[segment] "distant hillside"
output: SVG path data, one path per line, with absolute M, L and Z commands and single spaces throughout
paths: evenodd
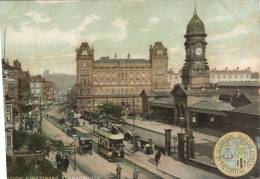
M 72 87 L 75 84 L 76 80 L 76 75 L 63 74 L 51 73 L 45 72 L 44 74 L 43 72 L 43 77 L 47 80 L 54 82 L 56 87 L 59 92 L 66 92 L 68 88 Z

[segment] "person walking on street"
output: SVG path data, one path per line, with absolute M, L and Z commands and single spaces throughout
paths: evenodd
M 161 155 L 161 151 L 159 149 L 158 154 L 158 164 L 160 161 Z
M 156 155 L 155 153 L 155 160 L 156 166 L 158 166 L 161 156 L 161 152 L 160 151 L 157 151 Z
M 69 165 L 69 160 L 67 155 L 66 158 L 64 160 L 64 168 L 65 172 L 67 172 Z
M 55 157 L 55 158 L 57 165 L 57 169 L 60 169 L 61 167 L 61 160 L 62 158 L 59 152 L 58 152 Z
M 121 179 L 121 177 L 122 167 L 118 164 L 117 163 L 116 173 L 117 177 L 116 175 L 116 179 Z
M 65 155 L 63 153 L 61 161 L 61 165 L 62 171 L 65 171 Z

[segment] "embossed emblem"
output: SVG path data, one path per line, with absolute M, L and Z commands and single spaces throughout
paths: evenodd
M 250 172 L 254 167 L 256 163 L 257 157 L 257 151 L 256 146 L 253 140 L 247 135 L 241 132 L 229 132 L 221 137 L 217 142 L 214 148 L 214 152 L 213 155 L 214 161 L 218 169 L 224 174 L 231 177 L 238 177 L 243 176 Z

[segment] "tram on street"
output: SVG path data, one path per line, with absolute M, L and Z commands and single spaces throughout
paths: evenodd
M 93 142 L 92 138 L 83 137 L 79 137 L 79 142 L 78 140 L 79 146 L 79 151 L 80 155 L 88 153 L 88 154 L 92 155 L 92 149 L 93 151 L 92 147 L 93 148 L 92 144 Z
M 117 161 L 121 159 L 119 158 L 124 158 L 124 154 L 123 143 L 124 136 L 122 133 L 118 132 L 116 133 L 106 128 L 101 128 L 97 130 L 98 140 L 98 152 L 103 155 L 110 160 L 115 161 Z

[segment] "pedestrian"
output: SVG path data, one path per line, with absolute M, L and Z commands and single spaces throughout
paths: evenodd
M 161 153 L 162 152 L 158 151 L 157 152 L 155 155 L 155 161 L 157 167 L 158 165 L 159 161 L 161 157 Z
M 65 171 L 65 155 L 63 153 L 61 161 L 61 167 L 62 171 Z
M 121 177 L 122 167 L 118 164 L 117 163 L 116 173 L 117 177 L 116 175 L 116 179 L 121 179 Z
M 69 165 L 69 161 L 68 156 L 66 156 L 64 162 L 64 168 L 65 172 L 67 172 Z
M 159 149 L 158 154 L 158 164 L 160 161 L 161 155 L 161 151 Z
M 133 179 L 138 179 L 139 175 L 140 172 L 137 170 L 138 169 L 134 167 L 133 174 Z
M 58 152 L 55 157 L 55 158 L 57 165 L 57 169 L 60 169 L 61 167 L 61 158 L 62 160 L 60 153 Z

